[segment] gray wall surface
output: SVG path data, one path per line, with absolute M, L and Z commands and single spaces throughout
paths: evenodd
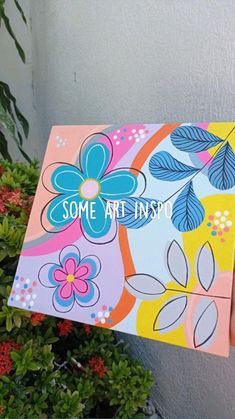
M 0 55 L 4 50 L 4 60 L 1 55 L 0 77 L 8 81 L 14 89 L 20 105 L 31 124 L 29 143 L 30 152 L 42 158 L 51 125 L 56 124 L 85 124 L 130 122 L 201 121 L 215 120 L 222 121 L 235 120 L 235 0 L 30 0 L 21 0 L 29 20 L 27 29 L 20 21 L 11 0 L 7 0 L 8 10 L 17 26 L 17 32 L 27 51 L 27 65 L 23 66 L 15 54 L 12 43 L 1 28 Z M 153 395 L 155 401 L 166 418 L 202 418 L 235 419 L 235 353 L 227 360 L 147 340 L 125 335 L 125 339 L 130 342 L 130 350 L 141 358 L 145 364 L 153 370 L 156 380 Z

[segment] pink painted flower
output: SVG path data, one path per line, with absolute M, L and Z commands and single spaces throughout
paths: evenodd
M 55 288 L 53 296 L 53 305 L 56 310 L 62 312 L 66 312 L 71 310 L 75 302 L 81 306 L 93 306 L 99 300 L 99 288 L 93 280 L 100 272 L 100 260 L 95 256 L 87 256 L 82 259 L 80 257 L 80 253 L 77 247 L 73 245 L 71 245 L 64 248 L 59 255 L 60 264 L 49 263 L 42 266 L 39 272 L 39 280 L 44 287 Z

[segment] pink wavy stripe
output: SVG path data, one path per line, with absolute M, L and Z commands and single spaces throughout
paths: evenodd
M 80 227 L 79 220 L 78 220 L 73 223 L 73 227 L 69 227 L 69 235 L 67 230 L 64 231 L 54 235 L 51 239 L 47 239 L 47 241 L 40 244 L 31 248 L 25 249 L 24 248 L 21 254 L 24 256 L 37 256 L 52 253 L 74 242 L 83 235 L 82 234 Z M 75 226 L 76 224 L 76 228 L 74 228 Z

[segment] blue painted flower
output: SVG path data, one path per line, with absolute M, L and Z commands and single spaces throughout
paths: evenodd
M 112 222 L 109 216 L 105 216 L 106 204 L 107 200 L 112 201 L 123 200 L 133 194 L 137 188 L 137 177 L 127 169 L 118 169 L 107 172 L 111 159 L 111 153 L 106 145 L 102 143 L 95 142 L 86 146 L 81 150 L 80 157 L 80 163 L 81 169 L 73 165 L 67 164 L 62 164 L 55 169 L 51 177 L 51 183 L 55 191 L 60 194 L 49 203 L 47 210 L 47 218 L 51 225 L 59 229 L 72 222 L 78 206 L 84 206 L 86 203 L 87 211 L 81 211 L 81 227 L 85 234 L 92 238 L 97 239 L 103 237 L 109 232 Z
M 93 280 L 99 274 L 101 267 L 100 261 L 95 255 L 87 256 L 81 259 L 79 249 L 74 245 L 69 245 L 62 249 L 59 256 L 59 264 L 53 263 L 48 263 L 42 266 L 38 275 L 40 283 L 47 288 L 53 288 L 55 289 L 52 300 L 55 310 L 61 312 L 68 312 L 73 308 L 75 301 L 79 306 L 86 307 L 90 307 L 95 305 L 99 299 L 100 293 L 98 286 Z

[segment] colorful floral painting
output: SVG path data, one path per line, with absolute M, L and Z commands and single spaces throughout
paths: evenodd
M 223 356 L 229 356 L 229 326 L 235 241 L 235 123 L 170 124 L 144 124 L 84 126 L 56 126 L 52 129 L 32 210 L 17 270 L 8 304 L 19 308 L 125 332 L 168 343 Z

